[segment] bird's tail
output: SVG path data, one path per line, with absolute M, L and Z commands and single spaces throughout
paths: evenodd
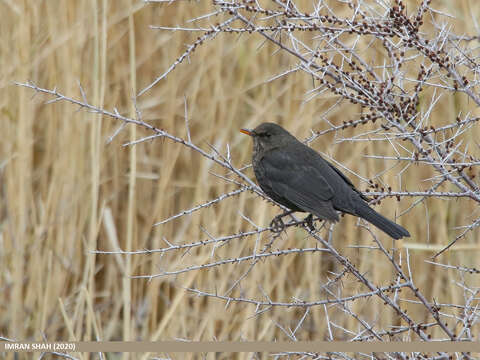
M 363 202 L 361 204 L 359 201 L 356 213 L 357 211 L 356 215 L 366 220 L 383 231 L 394 239 L 399 239 L 403 237 L 410 237 L 409 233 L 406 229 L 392 221 L 386 218 L 368 206 L 368 204 Z

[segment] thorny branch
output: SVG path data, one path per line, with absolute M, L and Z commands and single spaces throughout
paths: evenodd
M 339 17 L 327 0 L 317 0 L 311 10 L 302 10 L 300 4 L 292 0 L 257 1 L 253 0 L 213 0 L 211 11 L 196 18 L 187 26 L 151 26 L 156 30 L 199 33 L 197 39 L 161 74 L 137 95 L 144 96 L 208 40 L 213 41 L 222 34 L 257 34 L 289 56 L 296 64 L 270 81 L 301 71 L 313 79 L 313 87 L 309 94 L 309 101 L 327 91 L 362 109 L 359 118 L 334 124 L 325 119 L 328 128 L 314 133 L 304 142 L 311 143 L 326 134 L 370 126 L 370 130 L 356 132 L 352 138 L 338 141 L 387 141 L 396 152 L 396 156 L 369 155 L 369 157 L 403 165 L 401 173 L 414 164 L 429 165 L 436 173 L 428 190 L 395 190 L 376 179 L 365 179 L 367 187 L 363 194 L 372 197 L 372 205 L 388 197 L 417 199 L 408 211 L 429 197 L 477 202 L 480 206 L 480 188 L 477 177 L 480 160 L 471 149 L 464 145 L 464 135 L 479 125 L 480 117 L 462 111 L 447 124 L 437 122 L 431 115 L 441 98 L 449 94 L 462 94 L 480 107 L 479 80 L 480 63 L 478 47 L 467 46 L 480 37 L 453 33 L 448 24 L 439 22 L 443 14 L 431 7 L 431 0 L 425 0 L 415 9 L 407 9 L 403 1 L 395 0 L 390 2 L 345 0 L 341 3 L 350 10 Z M 334 329 L 340 330 L 342 337 L 358 341 L 385 340 L 412 333 L 424 341 L 432 340 L 426 330 L 439 329 L 447 340 L 473 340 L 473 327 L 479 325 L 478 289 L 468 285 L 462 273 L 478 273 L 478 269 L 436 262 L 428 264 L 458 273 L 462 279 L 458 285 L 465 289 L 464 304 L 439 304 L 415 285 L 408 252 L 402 257 L 398 250 L 390 251 L 371 233 L 376 246 L 369 251 L 380 251 L 393 269 L 395 281 L 388 285 L 377 285 L 352 262 L 322 236 L 319 229 L 313 231 L 292 215 L 285 228 L 299 227 L 322 247 L 271 250 L 270 246 L 278 235 L 274 235 L 264 249 L 247 256 L 216 260 L 201 264 L 138 277 L 168 276 L 244 262 L 252 262 L 277 256 L 309 256 L 318 252 L 329 253 L 343 269 L 323 287 L 328 298 L 312 301 L 297 299 L 291 302 L 271 300 L 266 293 L 263 299 L 225 295 L 192 288 L 186 289 L 199 296 L 216 298 L 227 303 L 244 303 L 254 305 L 256 317 L 275 307 L 295 307 L 309 309 L 318 306 L 325 307 L 327 325 L 331 339 Z M 236 189 L 160 221 L 157 225 L 180 219 L 248 191 L 265 200 L 273 203 L 241 169 L 234 166 L 229 152 L 225 155 L 212 146 L 209 153 L 191 141 L 189 133 L 186 140 L 149 124 L 138 118 L 134 119 L 90 105 L 82 88 L 83 100 L 76 100 L 53 90 L 44 89 L 32 83 L 17 84 L 54 97 L 51 102 L 66 101 L 92 112 L 121 121 L 121 127 L 111 138 L 129 124 L 147 129 L 151 135 L 125 145 L 135 145 L 155 138 L 165 138 L 201 155 L 225 169 L 229 175 L 218 177 L 232 184 Z M 255 220 L 244 217 L 255 229 L 182 244 L 172 244 L 166 239 L 166 248 L 134 251 L 94 251 L 98 253 L 134 255 L 187 251 L 207 245 L 215 247 L 235 239 L 242 239 L 271 233 L 272 228 L 255 225 Z M 362 318 L 351 309 L 348 303 L 376 297 L 396 314 L 401 324 L 383 330 Z M 358 280 L 365 290 L 354 295 L 337 295 L 330 289 L 348 275 Z M 359 330 L 345 329 L 327 314 L 327 305 L 336 307 L 357 321 Z M 407 303 L 413 303 L 424 308 L 429 317 L 416 320 L 401 307 Z M 480 226 L 479 215 L 461 228 L 463 232 L 454 239 L 445 250 Z M 367 56 L 374 49 L 386 55 L 377 63 Z M 415 300 L 399 297 L 401 289 L 407 289 Z M 457 190 L 439 191 L 439 187 L 446 184 Z M 446 324 L 446 318 L 456 318 L 456 326 Z M 178 0 L 151 1 L 174 5 Z M 185 99 L 185 120 L 188 131 L 187 103 Z M 431 31 L 425 32 L 420 29 L 428 23 Z M 235 282 L 235 287 L 251 268 Z M 327 236 L 332 230 L 323 225 Z

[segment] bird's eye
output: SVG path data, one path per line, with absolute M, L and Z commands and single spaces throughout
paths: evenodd
M 262 136 L 260 137 L 268 138 L 272 135 L 271 134 L 267 132 L 264 132 L 258 135 Z

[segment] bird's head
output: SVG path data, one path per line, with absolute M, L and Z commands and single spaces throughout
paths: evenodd
M 288 143 L 292 138 L 296 140 L 290 133 L 277 124 L 271 123 L 266 122 L 261 124 L 252 130 L 248 129 L 242 129 L 239 131 L 252 137 L 254 142 L 254 149 L 259 150 L 267 151 L 274 148 L 281 147 Z

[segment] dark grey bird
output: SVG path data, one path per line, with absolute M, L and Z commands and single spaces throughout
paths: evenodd
M 324 159 L 315 151 L 301 142 L 279 125 L 272 123 L 263 123 L 253 130 L 241 129 L 242 133 L 249 135 L 253 138 L 253 150 L 252 163 L 257 182 L 264 192 L 272 199 L 290 209 L 291 211 L 308 212 L 323 220 L 327 220 L 335 222 L 339 220 L 338 211 L 363 218 L 386 233 L 394 239 L 411 236 L 405 228 L 386 218 L 368 206 L 366 197 L 357 190 L 352 183 L 340 170 Z

